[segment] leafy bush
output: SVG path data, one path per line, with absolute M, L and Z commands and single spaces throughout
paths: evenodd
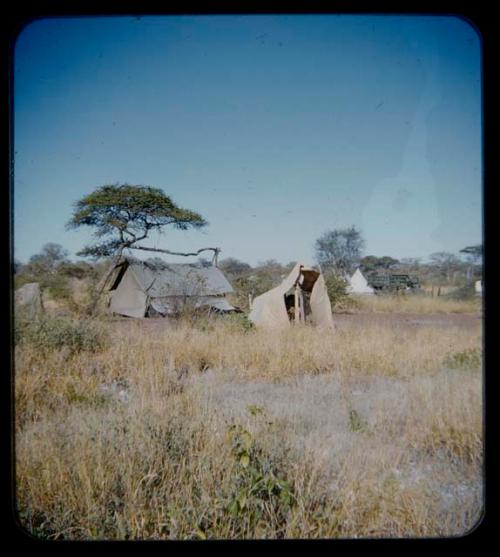
M 245 332 L 254 328 L 253 323 L 249 320 L 247 315 L 243 313 L 231 313 L 227 315 L 218 316 L 217 320 L 218 319 L 223 320 L 232 328 L 236 331 L 240 331 Z
M 455 369 L 469 369 L 480 368 L 482 361 L 482 354 L 480 349 L 476 348 L 473 348 L 462 351 L 449 354 L 445 359 L 445 365 L 450 368 Z
M 332 272 L 325 273 L 325 282 L 332 309 L 343 309 L 350 304 L 350 299 L 347 290 L 347 283 L 344 278 L 337 274 Z
M 349 427 L 351 431 L 356 432 L 367 432 L 367 424 L 356 410 L 351 409 L 349 415 Z
M 470 284 L 454 290 L 443 296 L 449 299 L 456 300 L 466 300 L 475 299 L 476 295 L 474 284 Z
M 95 280 L 98 278 L 98 274 L 92 265 L 84 261 L 80 261 L 75 263 L 68 262 L 64 262 L 59 265 L 57 269 L 58 273 L 67 277 L 80 279 L 89 278 Z
M 273 457 L 265 452 L 254 439 L 252 435 L 240 425 L 232 425 L 229 430 L 229 437 L 232 448 L 232 454 L 236 464 L 226 508 L 229 514 L 230 520 L 234 522 L 234 527 L 252 531 L 272 522 L 278 538 L 282 537 L 288 514 L 296 503 L 293 484 L 286 479 L 286 468 L 279 458 Z
M 15 330 L 14 339 L 16 344 L 26 343 L 42 350 L 56 350 L 66 348 L 71 354 L 83 351 L 95 352 L 100 350 L 106 345 L 107 335 L 104 330 L 98 323 L 88 320 L 78 320 L 66 317 L 56 317 L 44 315 L 33 320 L 27 318 L 24 312 L 17 312 L 15 319 Z
M 246 311 L 250 310 L 249 297 L 254 298 L 275 287 L 279 279 L 273 280 L 272 276 L 264 271 L 257 270 L 250 275 L 238 277 L 232 280 L 232 285 L 234 289 L 233 293 L 229 295 L 229 301 L 234 305 Z
M 55 300 L 59 300 L 67 302 L 71 302 L 72 298 L 72 293 L 68 278 L 60 275 L 56 275 L 52 277 L 45 277 L 41 286 L 46 287 L 51 297 Z
M 214 332 L 223 326 L 223 330 L 230 332 L 245 332 L 253 329 L 254 327 L 253 323 L 249 320 L 247 315 L 242 313 L 215 314 L 217 313 L 208 314 L 206 308 L 201 312 L 189 320 L 185 315 L 178 323 L 183 323 L 190 327 L 203 332 Z

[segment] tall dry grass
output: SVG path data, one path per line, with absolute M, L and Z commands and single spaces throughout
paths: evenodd
M 110 342 L 100 351 L 68 353 L 57 349 L 43 353 L 27 342 L 15 348 L 17 506 L 22 526 L 38 537 L 65 539 L 185 539 L 226 538 L 411 537 L 463 534 L 476 523 L 481 511 L 482 414 L 481 387 L 481 328 L 376 327 L 355 325 L 328 332 L 302 326 L 275 333 L 244 329 L 225 320 L 174 325 L 164 321 L 109 321 Z
M 462 300 L 457 300 L 443 296 L 437 297 L 426 295 L 411 294 L 403 295 L 351 295 L 354 303 L 352 305 L 355 311 L 364 312 L 386 312 L 428 314 L 463 313 L 477 313 L 481 311 L 482 305 L 482 301 L 480 297 Z

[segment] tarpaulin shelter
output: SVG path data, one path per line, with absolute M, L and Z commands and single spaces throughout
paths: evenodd
M 332 328 L 333 322 L 331 307 L 323 275 L 316 269 L 297 263 L 289 275 L 276 287 L 255 298 L 252 303 L 249 318 L 256 326 L 266 328 L 283 328 L 288 327 L 293 323 L 310 323 L 318 326 Z
M 125 316 L 136 317 L 175 315 L 187 307 L 194 308 L 205 307 L 217 312 L 237 311 L 224 297 L 234 289 L 217 266 L 198 263 L 187 264 L 167 263 L 157 259 L 153 262 L 136 260 L 131 258 L 124 258 L 116 267 L 110 284 L 111 298 L 109 306 L 111 312 Z
M 40 283 L 28 283 L 15 290 L 15 302 L 16 306 L 21 307 L 33 317 L 43 311 L 43 304 L 40 286 Z

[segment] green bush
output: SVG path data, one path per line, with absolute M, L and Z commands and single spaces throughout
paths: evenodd
M 44 315 L 34 319 L 29 319 L 24 312 L 16 312 L 14 338 L 16 344 L 29 344 L 41 350 L 56 350 L 66 348 L 71 354 L 83 351 L 95 352 L 100 350 L 106 345 L 107 335 L 102 326 L 91 320 L 81 320 L 65 317 L 56 317 Z
M 346 280 L 337 274 L 329 272 L 325 274 L 325 283 L 332 308 L 332 309 L 343 309 L 349 305 L 350 298 L 347 292 L 347 284 Z
M 62 276 L 56 275 L 56 276 L 45 279 L 42 284 L 42 287 L 46 287 L 50 296 L 53 300 L 57 300 L 61 301 L 70 302 L 72 301 L 72 292 L 67 278 Z
M 279 457 L 269 455 L 258 443 L 248 431 L 238 424 L 230 426 L 228 437 L 232 446 L 232 455 L 236 462 L 226 503 L 227 519 L 233 523 L 233 528 L 244 531 L 254 531 L 257 527 L 263 530 L 271 524 L 278 538 L 283 538 L 289 512 L 297 503 L 293 483 L 287 479 L 286 465 Z
M 449 354 L 445 359 L 445 365 L 450 368 L 455 369 L 469 369 L 480 368 L 482 361 L 482 353 L 480 349 L 476 348 L 468 349 L 462 351 Z
M 216 317 L 221 320 L 228 324 L 236 330 L 244 332 L 253 329 L 254 327 L 253 323 L 249 320 L 247 315 L 243 313 L 232 313 Z
M 476 295 L 474 284 L 468 284 L 470 285 L 463 286 L 459 288 L 454 290 L 443 296 L 445 298 L 456 300 L 466 300 L 475 299 Z

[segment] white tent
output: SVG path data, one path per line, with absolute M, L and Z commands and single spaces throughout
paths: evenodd
M 280 285 L 257 297 L 253 300 L 249 318 L 256 326 L 266 328 L 286 328 L 295 322 L 309 323 L 323 327 L 333 328 L 333 321 L 331 306 L 323 276 L 319 271 L 297 263 L 289 275 L 284 279 Z
M 482 280 L 477 280 L 475 283 L 475 292 L 479 294 L 483 293 L 482 292 Z
M 347 292 L 357 294 L 374 294 L 374 289 L 368 285 L 368 283 L 366 279 L 358 268 L 350 278 L 348 282 Z

